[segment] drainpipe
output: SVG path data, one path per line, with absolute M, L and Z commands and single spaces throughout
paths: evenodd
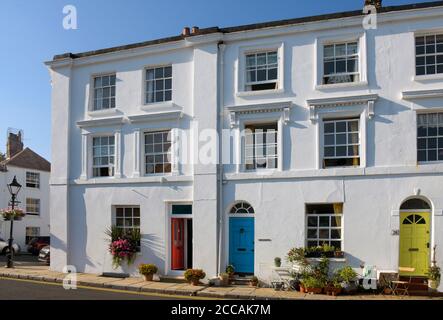
M 218 43 L 219 70 L 218 85 L 218 106 L 217 111 L 219 118 L 217 126 L 218 130 L 219 147 L 218 168 L 218 218 L 217 216 L 218 224 L 218 238 L 217 275 L 220 275 L 222 267 L 221 265 L 223 248 L 223 220 L 224 213 L 223 208 L 223 157 L 222 153 L 223 147 L 222 132 L 224 121 L 224 53 L 226 45 L 222 41 Z

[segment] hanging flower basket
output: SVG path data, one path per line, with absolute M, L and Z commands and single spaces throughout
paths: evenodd
M 134 262 L 136 255 L 136 248 L 130 240 L 121 238 L 110 243 L 109 251 L 113 258 L 113 265 L 115 269 L 122 264 L 126 260 L 128 266 Z
M 22 220 L 25 215 L 24 211 L 18 208 L 13 209 L 9 208 L 5 208 L 5 209 L 0 210 L 0 214 L 2 217 L 4 221 L 9 221 L 13 220 L 18 221 Z

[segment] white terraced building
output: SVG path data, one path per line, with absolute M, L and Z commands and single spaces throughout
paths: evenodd
M 333 259 L 336 264 L 348 264 L 358 270 L 361 264 L 376 266 L 377 270 L 396 270 L 400 267 L 414 267 L 414 276 L 424 276 L 434 256 L 432 248 L 436 246 L 437 264 L 443 265 L 443 1 L 379 8 L 376 28 L 363 27 L 366 16 L 360 11 L 348 12 L 228 28 L 184 29 L 182 35 L 125 46 L 82 53 L 57 55 L 47 63 L 52 79 L 53 130 L 51 192 L 51 269 L 60 270 L 66 265 L 74 265 L 78 271 L 94 273 L 113 272 L 137 273 L 136 266 L 142 262 L 156 263 L 162 276 L 180 276 L 187 267 L 203 268 L 209 278 L 223 272 L 228 264 L 233 264 L 239 274 L 254 274 L 265 281 L 269 280 L 275 256 L 283 259 L 290 248 L 328 244 L 344 252 L 344 257 Z M 138 228 L 141 233 L 141 246 L 135 265 L 113 270 L 104 231 L 111 226 Z M 217 149 L 207 148 L 211 130 L 225 133 Z M 214 161 L 195 161 L 201 154 L 225 160 L 223 166 Z M 239 134 L 249 128 L 245 136 Z

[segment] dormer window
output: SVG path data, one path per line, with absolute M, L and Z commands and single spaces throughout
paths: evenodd
M 271 51 L 246 54 L 246 80 L 245 87 L 246 91 L 250 91 L 271 90 L 278 89 L 278 63 L 277 59 L 278 55 L 276 50 Z

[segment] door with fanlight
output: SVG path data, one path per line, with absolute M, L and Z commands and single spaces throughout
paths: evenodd
M 417 276 L 426 276 L 429 265 L 430 257 L 430 212 L 401 212 L 400 217 L 400 254 L 399 261 L 400 259 L 399 267 L 406 267 L 415 268 L 414 272 L 409 272 L 408 275 Z

